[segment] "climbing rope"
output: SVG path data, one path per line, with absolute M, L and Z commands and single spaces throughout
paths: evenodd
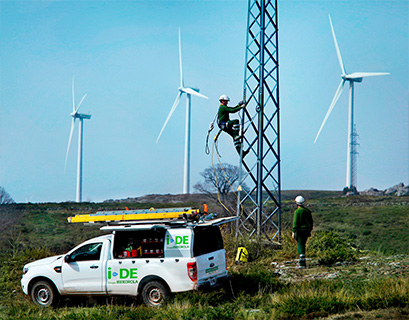
M 219 203 L 231 214 L 229 215 L 233 215 L 232 213 L 221 200 L 220 195 L 219 188 L 219 184 L 216 170 L 214 164 L 214 156 L 215 142 L 217 139 L 218 135 L 216 135 L 213 141 L 212 154 L 212 167 L 214 172 L 216 183 L 217 195 Z
M 229 212 L 232 217 L 234 215 L 233 214 L 222 201 L 220 197 L 219 185 L 219 181 L 215 167 L 214 162 L 214 150 L 216 149 L 217 158 L 225 178 L 229 185 L 233 193 L 236 197 L 238 199 L 240 198 L 239 197 L 237 193 L 236 193 L 234 189 L 220 160 L 221 156 L 218 152 L 217 147 L 217 143 L 218 139 L 217 139 L 222 130 L 219 130 L 218 134 L 215 137 L 213 141 L 212 154 L 212 167 L 214 172 L 216 183 L 217 195 L 219 203 Z M 243 214 L 243 208 L 242 204 L 240 204 L 241 211 Z
M 216 113 L 214 120 L 210 123 L 209 128 L 207 135 L 206 142 L 205 151 L 206 155 L 209 155 L 210 151 L 208 141 L 209 141 L 209 137 L 211 132 L 214 128 L 214 124 L 217 118 L 217 114 Z M 220 133 L 220 132 L 216 135 L 218 136 Z

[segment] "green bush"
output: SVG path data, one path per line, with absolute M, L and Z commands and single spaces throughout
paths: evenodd
M 331 231 L 327 232 L 321 232 L 315 233 L 311 240 L 309 244 L 309 250 L 311 250 L 313 255 L 318 256 L 318 262 L 323 265 L 329 265 L 333 264 L 337 262 L 352 261 L 356 261 L 356 251 L 346 240 L 342 238 L 337 234 Z
M 2 255 L 0 258 L 0 302 L 3 300 L 14 300 L 17 296 L 21 297 L 22 295 L 20 285 L 20 281 L 22 274 L 22 269 L 25 264 L 37 260 L 54 255 L 46 249 L 40 248 L 36 249 L 28 249 L 22 252 L 12 255 Z

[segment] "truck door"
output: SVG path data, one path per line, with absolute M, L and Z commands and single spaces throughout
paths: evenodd
M 227 275 L 226 266 L 226 259 L 222 236 L 221 235 L 220 230 L 217 226 L 209 225 L 207 226 L 197 226 L 194 230 L 194 254 L 197 264 L 197 277 L 199 282 L 209 279 L 215 280 L 215 278 Z
M 62 268 L 63 289 L 67 293 L 101 293 L 104 291 L 103 286 L 103 276 L 106 263 L 106 254 L 109 250 L 110 241 L 106 240 L 87 243 L 81 246 L 66 256 Z

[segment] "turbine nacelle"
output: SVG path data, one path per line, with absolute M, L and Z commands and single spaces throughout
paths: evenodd
M 91 119 L 91 114 L 81 114 L 77 112 L 74 112 L 70 114 L 74 119 Z
M 209 98 L 199 93 L 199 89 L 195 88 L 185 87 L 180 87 L 177 89 L 181 92 L 179 93 L 186 93 L 188 95 L 194 95 L 203 98 L 207 99 Z
M 344 81 L 357 82 L 362 82 L 363 78 L 364 77 L 357 78 L 347 74 L 343 74 L 345 75 L 341 75 L 341 77 Z
M 196 88 L 191 88 L 191 87 L 189 88 L 183 87 L 179 87 L 178 90 L 182 92 L 186 92 L 187 90 L 188 89 L 195 91 L 197 93 L 201 92 L 200 91 L 200 89 Z

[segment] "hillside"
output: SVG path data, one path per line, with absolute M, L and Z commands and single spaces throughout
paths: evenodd
M 198 206 L 207 201 L 212 211 L 223 212 L 216 203 L 209 203 L 209 199 L 198 194 L 188 197 L 181 195 L 148 195 L 141 201 L 111 201 L 103 203 L 64 203 L 20 204 L 0 206 L 0 319 L 212 319 L 380 319 L 409 319 L 409 232 L 409 197 L 376 197 L 368 196 L 342 197 L 339 193 L 313 191 L 291 191 L 283 195 L 282 222 L 282 250 L 274 250 L 268 245 L 244 240 L 252 259 L 248 264 L 238 265 L 233 264 L 238 242 L 230 235 L 229 230 L 224 230 L 225 245 L 228 255 L 232 279 L 226 288 L 212 292 L 192 292 L 175 295 L 163 309 L 149 309 L 131 299 L 91 300 L 65 300 L 57 309 L 39 310 L 23 295 L 19 286 L 22 266 L 28 262 L 57 253 L 64 253 L 79 243 L 101 233 L 96 227 L 68 224 L 65 219 L 71 215 L 109 209 Z M 300 192 L 306 196 L 315 219 L 315 230 L 307 248 L 309 269 L 296 270 L 296 248 L 289 235 L 294 206 L 292 199 Z

